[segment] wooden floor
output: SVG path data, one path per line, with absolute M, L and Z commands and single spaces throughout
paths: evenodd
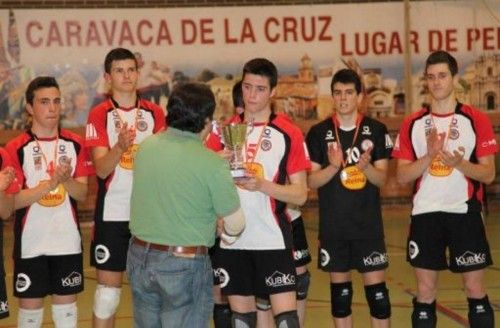
M 415 285 L 412 270 L 405 260 L 405 242 L 408 224 L 408 209 L 392 209 L 384 211 L 384 220 L 386 239 L 390 261 L 390 266 L 387 273 L 388 277 L 388 286 L 392 303 L 392 327 L 410 327 L 411 301 L 415 291 Z M 316 266 L 317 256 L 317 211 L 313 208 L 305 210 L 307 236 L 313 256 L 313 262 L 309 266 L 312 276 L 312 280 L 307 308 L 306 327 L 333 327 L 330 315 L 329 283 L 327 274 L 317 270 Z M 438 327 L 442 328 L 455 327 L 468 327 L 467 320 L 467 305 L 461 285 L 460 276 L 453 275 L 448 272 L 443 272 L 440 277 L 440 291 L 438 297 Z M 486 220 L 489 239 L 493 257 L 495 264 L 486 270 L 486 284 L 489 296 L 497 317 L 497 327 L 500 327 L 500 211 L 495 211 Z M 88 251 L 90 227 L 83 227 L 85 252 L 85 291 L 79 295 L 78 303 L 79 315 L 79 327 L 91 327 L 92 307 L 92 302 L 95 285 L 95 272 L 88 264 Z M 10 305 L 10 317 L 0 321 L 0 327 L 16 327 L 17 317 L 17 301 L 12 295 L 12 263 L 10 256 L 12 249 L 12 222 L 6 224 L 4 235 L 5 254 L 8 259 L 6 263 L 7 283 Z M 360 279 L 358 274 L 354 274 L 354 287 L 353 312 L 355 327 L 369 327 L 369 314 Z M 131 295 L 126 282 L 117 316 L 116 327 L 132 327 L 132 314 Z M 49 301 L 46 304 L 44 322 L 44 327 L 52 327 Z

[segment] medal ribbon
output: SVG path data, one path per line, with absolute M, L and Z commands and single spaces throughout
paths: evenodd
M 119 120 L 121 125 L 120 128 L 122 127 L 125 122 L 122 117 L 115 105 L 113 99 L 110 98 L 110 101 L 112 105 L 113 109 L 113 110 L 116 114 Z M 139 102 L 137 98 L 136 106 L 135 107 L 136 111 L 134 121 L 134 125 L 132 128 L 135 130 L 137 126 L 139 118 L 139 110 L 140 112 L 139 106 Z
M 254 162 L 260 147 L 264 133 L 265 130 L 268 124 L 267 121 L 263 127 L 258 139 L 257 144 L 254 155 L 250 160 L 250 161 L 247 160 L 248 148 L 248 142 L 249 141 L 245 140 L 245 161 L 249 163 L 253 163 Z
M 37 136 L 33 134 L 37 147 L 39 148 L 44 162 L 46 166 L 46 172 L 50 175 L 48 176 L 52 177 L 55 171 L 55 164 L 57 160 L 57 153 L 59 138 L 59 134 L 57 135 L 54 150 L 53 160 L 49 163 L 47 157 L 42 148 Z
M 453 124 L 455 114 L 454 112 L 449 123 L 445 141 L 443 147 L 444 150 L 446 150 L 448 141 L 450 138 L 451 129 Z M 432 125 L 437 131 L 437 127 L 434 121 L 433 115 L 431 111 L 430 116 Z
M 345 168 L 347 164 L 347 161 L 351 156 L 353 149 L 353 147 L 357 139 L 362 119 L 362 115 L 358 114 L 356 120 L 356 127 L 352 143 L 347 155 L 347 159 L 345 161 L 343 155 L 341 162 L 342 168 Z M 334 125 L 337 142 L 342 151 L 342 155 L 343 153 L 342 144 L 340 140 L 340 136 L 339 135 L 336 115 L 335 114 L 332 118 L 333 125 Z

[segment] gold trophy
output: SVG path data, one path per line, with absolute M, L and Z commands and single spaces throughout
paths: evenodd
M 231 152 L 230 163 L 230 167 L 231 173 L 233 178 L 240 178 L 245 177 L 246 173 L 244 162 L 243 151 L 245 146 L 245 142 L 247 134 L 247 124 L 238 123 L 240 124 L 233 123 L 222 127 L 222 133 L 223 141 L 225 145 Z

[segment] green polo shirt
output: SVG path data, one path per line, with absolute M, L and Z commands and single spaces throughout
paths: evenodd
M 187 246 L 201 245 L 212 246 L 214 242 L 217 218 L 233 213 L 240 205 L 239 199 L 227 162 L 213 152 L 205 148 L 198 135 L 169 127 L 166 131 L 149 137 L 141 143 L 135 159 L 133 175 L 134 179 L 131 200 L 131 210 L 130 225 L 131 233 L 144 241 L 166 245 Z

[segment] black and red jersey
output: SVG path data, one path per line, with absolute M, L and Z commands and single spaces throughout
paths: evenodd
M 366 179 L 361 183 L 346 187 L 341 181 L 342 166 L 331 180 L 318 189 L 319 210 L 320 222 L 319 233 L 320 243 L 323 238 L 340 240 L 373 239 L 383 238 L 383 230 L 379 188 Z M 371 147 L 372 163 L 378 160 L 389 159 L 393 145 L 385 125 L 374 119 L 363 116 L 358 121 L 357 126 L 346 128 L 340 127 L 338 121 L 330 117 L 311 127 L 307 135 L 306 139 L 311 161 L 320 165 L 322 169 L 329 165 L 328 154 L 328 148 L 331 144 L 338 146 L 339 138 L 343 153 L 346 168 L 354 167 L 358 162 L 361 154 Z

